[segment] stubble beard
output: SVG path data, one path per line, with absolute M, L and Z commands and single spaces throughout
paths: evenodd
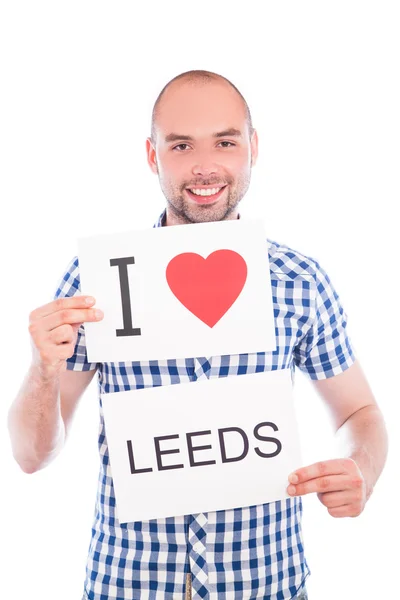
M 228 190 L 224 192 L 227 196 L 223 203 L 217 201 L 215 205 L 200 204 L 196 205 L 189 202 L 185 197 L 183 192 L 179 192 L 175 193 L 171 190 L 167 190 L 162 186 L 162 190 L 166 198 L 169 210 L 176 220 L 182 224 L 211 222 L 227 220 L 237 207 L 247 191 L 250 183 L 250 175 L 238 183 L 233 189 L 232 183 L 228 182 L 229 186 Z

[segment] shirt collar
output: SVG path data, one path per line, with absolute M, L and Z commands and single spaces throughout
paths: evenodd
M 164 210 L 161 214 L 156 222 L 154 223 L 153 228 L 161 227 L 165 226 L 166 220 L 166 209 L 164 209 Z M 241 219 L 240 214 L 238 214 L 238 219 Z
M 166 209 L 164 209 L 164 210 L 161 214 L 156 222 L 154 223 L 153 228 L 161 227 L 165 226 L 166 218 Z

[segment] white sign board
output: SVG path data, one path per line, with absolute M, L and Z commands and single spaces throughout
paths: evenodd
M 262 352 L 276 350 L 275 329 L 267 243 L 262 220 L 241 220 L 164 227 L 144 230 L 94 236 L 78 239 L 78 250 L 82 293 L 96 297 L 96 307 L 104 311 L 104 317 L 101 321 L 85 323 L 87 353 L 89 362 L 103 362 L 176 359 L 189 357 Z
M 288 369 L 246 375 L 232 376 L 188 383 L 106 394 L 101 396 L 116 502 L 117 515 L 121 523 L 255 505 L 287 498 L 288 474 L 301 466 L 299 440 L 293 404 L 291 373 Z

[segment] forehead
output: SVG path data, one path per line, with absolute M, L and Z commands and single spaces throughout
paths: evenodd
M 158 109 L 156 121 L 156 129 L 165 136 L 172 132 L 200 137 L 211 135 L 216 131 L 221 131 L 228 128 L 235 127 L 244 133 L 246 122 L 246 111 L 244 103 L 239 94 L 226 82 L 214 81 L 205 83 L 193 82 L 177 82 L 171 84 L 162 97 Z

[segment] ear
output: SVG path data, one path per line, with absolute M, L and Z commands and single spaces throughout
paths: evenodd
M 150 167 L 153 173 L 157 174 L 158 172 L 157 162 L 156 157 L 156 151 L 150 137 L 149 136 L 146 140 L 146 146 L 147 160 Z
M 254 130 L 251 139 L 251 164 L 252 168 L 256 164 L 258 156 L 258 135 L 256 130 Z

